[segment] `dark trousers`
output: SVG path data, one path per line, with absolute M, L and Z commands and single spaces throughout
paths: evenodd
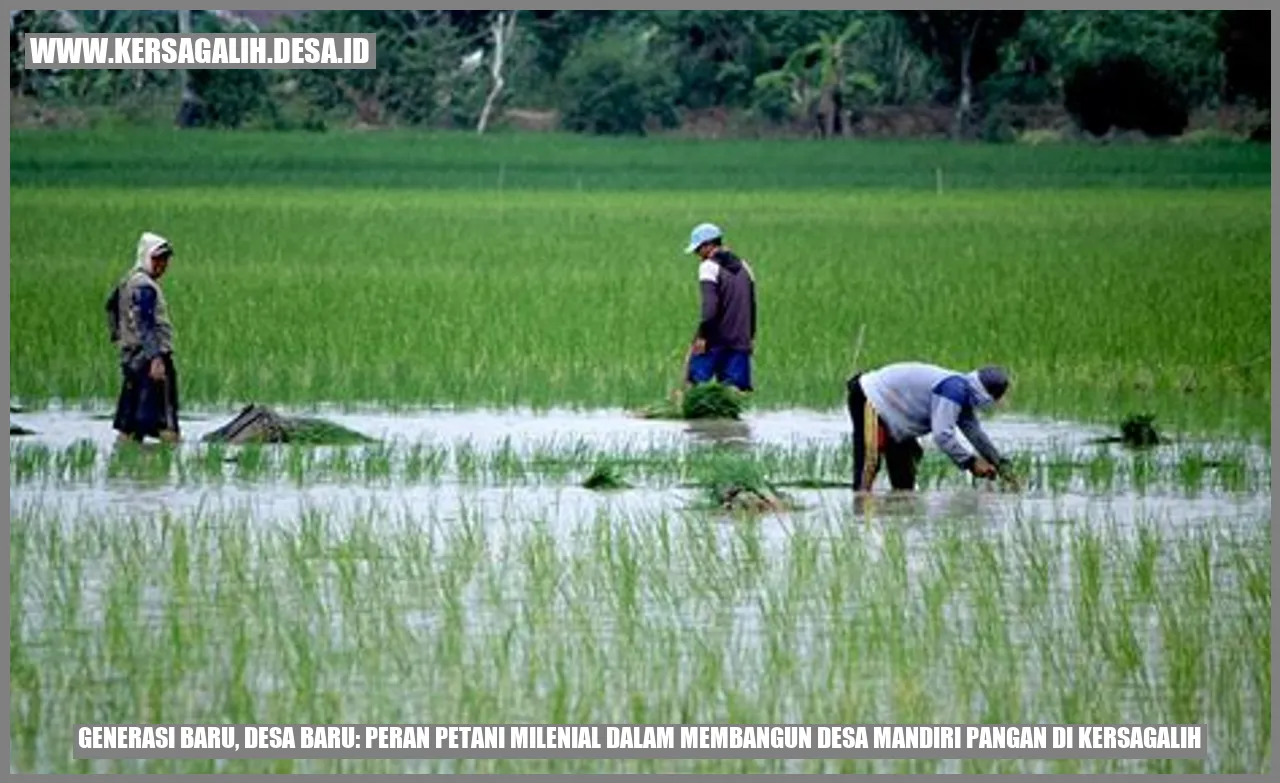
M 175 365 L 171 356 L 167 354 L 161 357 L 165 367 L 165 378 L 161 381 L 154 381 L 150 376 L 150 363 L 144 359 L 122 363 L 122 385 L 113 422 L 115 430 L 136 440 L 141 440 L 147 437 L 158 438 L 166 431 L 176 436 L 180 433 L 179 420 L 178 379 Z
M 861 377 L 860 372 L 847 382 L 847 405 L 853 427 L 853 487 L 855 491 L 870 490 L 878 473 L 882 458 L 887 466 L 891 487 L 896 490 L 915 490 L 918 465 L 923 456 L 923 450 L 915 439 L 893 441 L 886 426 L 866 397 L 859 382 Z

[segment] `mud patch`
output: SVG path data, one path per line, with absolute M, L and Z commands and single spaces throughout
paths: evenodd
M 284 416 L 267 407 L 252 404 L 245 407 L 231 422 L 203 436 L 202 441 L 208 443 L 223 443 L 235 445 L 257 444 L 351 445 L 371 443 L 375 440 L 355 431 L 319 418 Z

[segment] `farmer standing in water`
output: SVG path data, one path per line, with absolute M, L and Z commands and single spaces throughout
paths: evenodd
M 917 438 L 931 434 L 936 445 L 961 469 L 988 480 L 1002 474 L 1011 480 L 1006 461 L 985 434 L 975 413 L 998 404 L 1005 396 L 1010 384 L 1006 371 L 993 365 L 966 374 L 929 364 L 911 362 L 893 364 L 853 376 L 847 383 L 847 403 L 853 426 L 854 471 L 853 484 L 855 492 L 870 491 L 883 456 L 893 490 L 915 490 L 917 468 L 923 453 Z M 978 453 L 972 455 L 955 436 L 958 428 Z
M 703 223 L 693 229 L 686 252 L 694 254 L 700 259 L 698 274 L 701 302 L 700 322 L 689 351 L 686 384 L 700 384 L 715 380 L 746 393 L 753 391 L 752 376 L 752 358 L 756 328 L 756 302 L 754 277 L 749 265 L 723 244 L 721 230 L 713 224 Z
M 119 350 L 123 380 L 113 425 L 121 441 L 142 442 L 147 436 L 175 443 L 179 438 L 177 374 L 173 360 L 173 330 L 164 296 L 158 284 L 173 256 L 172 245 L 163 237 L 146 231 L 138 241 L 135 266 L 128 276 L 114 289 L 107 303 L 109 325 L 113 341 Z

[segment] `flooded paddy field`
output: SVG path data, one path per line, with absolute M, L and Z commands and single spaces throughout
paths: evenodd
M 1271 444 L 1247 441 L 1270 429 L 1270 150 L 1255 146 L 720 143 L 418 132 L 177 134 L 170 132 L 15 132 L 12 148 L 10 396 L 29 408 L 12 414 L 10 451 L 11 769 L 18 772 L 755 771 L 1270 772 Z M 1206 723 L 1211 751 L 1205 762 L 372 761 L 74 762 L 67 751 L 71 725 L 86 723 Z M 973 484 L 928 445 L 918 494 L 854 499 L 843 384 L 854 370 L 915 358 L 961 369 L 999 361 L 1016 377 L 1009 414 L 990 419 L 992 440 L 1014 455 L 1022 491 Z M 622 412 L 667 398 L 697 315 L 696 265 L 681 253 L 693 224 L 713 219 L 759 275 L 761 312 L 756 393 L 743 423 L 641 421 Z M 162 284 L 175 327 L 186 442 L 176 449 L 117 449 L 108 416 L 120 379 L 101 316 L 103 298 L 130 266 L 139 230 L 155 230 L 175 243 L 175 263 Z M 324 399 L 337 405 L 322 416 L 379 441 L 347 448 L 202 444 L 246 402 L 302 409 Z M 765 479 L 793 499 L 786 513 L 729 514 L 712 501 L 725 476 Z M 1098 444 L 1128 415 L 1149 413 L 1174 442 L 1145 452 Z
M 199 442 L 235 411 L 195 413 L 176 450 L 116 448 L 109 424 L 98 411 L 54 409 L 11 415 L 36 435 L 10 438 L 14 769 L 153 771 L 1257 771 L 1270 765 L 1270 452 L 1245 442 L 1187 440 L 1141 452 L 1095 442 L 1107 431 L 1003 415 L 988 424 L 993 438 L 1013 454 L 1025 481 L 1020 493 L 980 486 L 948 465 L 927 443 L 920 493 L 854 498 L 845 415 L 797 411 L 752 414 L 739 423 L 642 422 L 621 412 L 331 412 L 325 418 L 380 440 L 350 447 L 226 446 Z M 1208 723 L 1212 753 L 1208 762 L 820 761 L 409 761 L 77 762 L 66 759 L 69 725 L 89 714 L 101 722 L 507 723 Z M 800 503 L 797 511 L 747 516 L 706 507 L 703 486 L 722 464 L 746 460 Z M 582 485 L 601 464 L 613 465 L 625 486 L 601 492 Z

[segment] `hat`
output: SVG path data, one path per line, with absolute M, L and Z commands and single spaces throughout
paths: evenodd
M 694 228 L 691 234 L 690 242 L 685 252 L 692 253 L 699 247 L 709 241 L 719 239 L 722 235 L 720 228 L 713 224 L 709 223 L 702 223 Z
M 1007 372 L 999 366 L 990 365 L 979 369 L 977 374 L 979 382 L 993 399 L 998 400 L 1005 394 L 1010 384 Z
M 138 241 L 136 251 L 135 267 L 151 273 L 152 269 L 151 261 L 155 257 L 166 254 L 172 254 L 172 247 L 169 241 L 162 236 L 151 232 L 144 232 Z

